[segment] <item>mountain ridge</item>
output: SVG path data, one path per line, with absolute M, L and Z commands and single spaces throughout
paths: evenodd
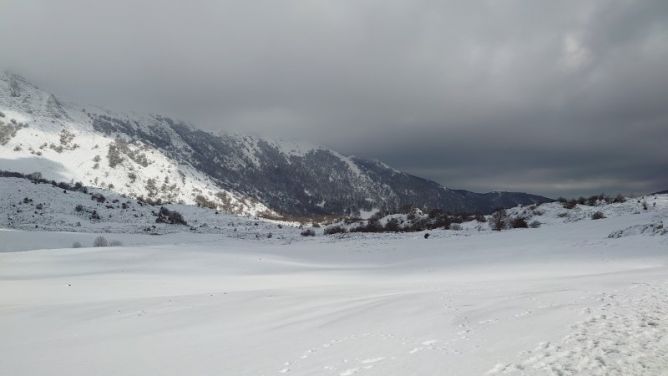
M 516 192 L 477 193 L 446 188 L 436 182 L 399 171 L 380 161 L 344 155 L 323 146 L 304 145 L 244 135 L 215 134 L 199 129 L 188 123 L 160 115 L 144 115 L 119 113 L 94 107 L 82 107 L 65 103 L 21 77 L 10 73 L 0 75 L 0 109 L 4 114 L 0 129 L 5 136 L 0 138 L 0 165 L 22 169 L 37 167 L 47 174 L 54 172 L 45 166 L 50 162 L 61 165 L 64 177 L 132 196 L 213 207 L 238 214 L 277 216 L 355 215 L 374 209 L 390 211 L 408 205 L 423 208 L 486 213 L 501 207 L 509 207 L 549 201 L 546 197 Z

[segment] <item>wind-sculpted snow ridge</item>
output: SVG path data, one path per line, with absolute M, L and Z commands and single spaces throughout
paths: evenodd
M 178 203 L 208 205 L 230 213 L 272 216 L 279 214 L 294 216 L 358 215 L 362 211 L 377 209 L 397 209 L 408 204 L 423 208 L 440 208 L 454 211 L 491 212 L 494 208 L 545 202 L 547 198 L 521 193 L 499 193 L 481 194 L 465 191 L 444 189 L 440 184 L 395 170 L 381 162 L 343 155 L 325 147 L 264 139 L 250 136 L 223 134 L 217 135 L 197 129 L 189 124 L 165 116 L 117 113 L 99 108 L 66 103 L 15 74 L 3 73 L 0 77 L 0 126 L 0 169 L 25 173 L 40 172 L 49 179 L 82 181 L 85 185 L 108 189 L 134 197 L 142 197 Z

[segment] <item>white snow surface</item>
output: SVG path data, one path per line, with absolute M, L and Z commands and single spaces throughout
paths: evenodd
M 637 211 L 635 201 L 592 208 L 606 212 L 606 219 L 593 220 L 573 209 L 572 218 L 558 216 L 563 211 L 558 204 L 541 205 L 543 226 L 536 229 L 517 229 L 498 232 L 464 229 L 460 231 L 436 230 L 425 240 L 422 233 L 364 234 L 284 240 L 229 237 L 224 233 L 174 233 L 158 236 L 135 234 L 104 234 L 124 242 L 122 247 L 47 249 L 56 241 L 64 245 L 78 240 L 87 245 L 97 234 L 11 230 L 0 231 L 0 326 L 0 375 L 535 375 L 665 375 L 668 368 L 668 235 L 638 230 L 617 238 L 608 236 L 620 230 L 664 222 L 668 216 L 668 196 L 647 197 L 650 209 Z

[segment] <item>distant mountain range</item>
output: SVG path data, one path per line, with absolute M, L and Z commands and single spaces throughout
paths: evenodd
M 87 185 L 105 188 L 134 197 L 215 207 L 225 211 L 240 214 L 297 216 L 358 215 L 378 209 L 392 211 L 408 205 L 423 208 L 488 213 L 496 209 L 549 201 L 547 197 L 515 192 L 478 193 L 446 188 L 436 182 L 398 171 L 381 162 L 344 155 L 322 146 L 308 146 L 241 135 L 213 134 L 165 116 L 117 113 L 95 107 L 85 107 L 64 102 L 17 75 L 5 72 L 0 75 L 0 170 L 24 172 L 40 172 L 49 179 L 80 181 Z

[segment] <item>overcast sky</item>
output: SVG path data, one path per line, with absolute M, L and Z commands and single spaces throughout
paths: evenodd
M 0 0 L 0 64 L 66 99 L 122 110 L 166 113 L 210 130 L 234 131 L 321 143 L 348 154 L 380 159 L 397 168 L 435 180 L 447 186 L 478 191 L 517 190 L 557 197 L 604 192 L 645 192 L 668 188 L 668 0 L 481 1 L 383 0 L 251 0 L 225 1 L 203 0 L 112 0 Z

